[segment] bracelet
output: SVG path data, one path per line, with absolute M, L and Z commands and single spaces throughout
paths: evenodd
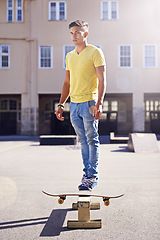
M 64 105 L 59 103 L 58 106 L 59 107 L 65 108 L 64 107 Z

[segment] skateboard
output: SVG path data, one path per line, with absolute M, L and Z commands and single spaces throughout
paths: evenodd
M 89 192 L 83 192 L 69 193 L 53 194 L 48 193 L 44 191 L 41 191 L 45 194 L 52 197 L 59 197 L 58 202 L 59 204 L 63 204 L 65 199 L 67 199 L 65 198 L 71 196 L 86 197 L 99 197 L 103 199 L 104 203 L 105 206 L 109 206 L 110 202 L 110 199 L 119 198 L 125 195 L 123 194 L 115 196 L 109 196 L 96 194 Z

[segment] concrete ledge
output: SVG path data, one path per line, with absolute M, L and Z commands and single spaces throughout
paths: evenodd
M 120 136 L 116 137 L 113 131 L 112 133 L 111 131 L 110 136 L 110 143 L 118 143 L 116 144 L 123 143 L 127 143 L 129 139 L 129 137 L 118 137 Z
M 137 153 L 143 152 L 148 153 L 159 153 L 160 151 L 157 139 L 155 134 L 153 133 L 131 133 L 129 139 L 127 147 L 128 149 Z
M 77 143 L 77 136 L 75 135 L 41 135 L 40 138 L 40 145 L 76 145 Z

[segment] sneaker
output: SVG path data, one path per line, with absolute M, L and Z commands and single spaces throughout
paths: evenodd
M 80 192 L 81 191 L 85 191 L 86 190 L 91 191 L 97 184 L 97 182 L 98 178 L 86 178 L 81 185 L 78 186 Z
M 83 174 L 81 182 L 82 183 L 87 179 L 87 175 L 85 174 Z

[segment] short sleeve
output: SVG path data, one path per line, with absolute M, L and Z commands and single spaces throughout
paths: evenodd
M 105 66 L 106 64 L 104 55 L 102 50 L 98 48 L 97 48 L 94 53 L 93 56 L 93 60 L 95 68 L 96 67 L 101 66 Z

